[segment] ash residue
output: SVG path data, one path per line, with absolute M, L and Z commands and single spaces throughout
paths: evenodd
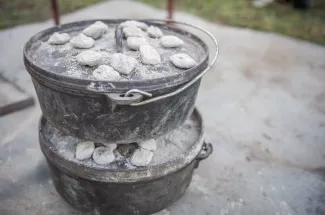
M 69 43 L 62 45 L 52 45 L 47 42 L 48 37 L 43 38 L 33 44 L 28 54 L 28 58 L 32 60 L 33 64 L 37 65 L 43 69 L 51 72 L 82 79 L 95 80 L 92 76 L 92 73 L 95 68 L 79 65 L 76 59 L 76 55 L 86 50 L 91 50 L 104 52 L 110 55 L 116 53 L 115 33 L 114 35 L 115 27 L 116 26 L 111 24 L 107 33 L 97 40 L 95 41 L 95 45 L 89 49 L 76 49 Z M 160 44 L 160 40 L 146 36 L 146 39 L 151 46 L 154 47 L 161 57 L 161 63 L 154 65 L 145 65 L 141 63 L 139 51 L 134 51 L 128 48 L 126 40 L 123 41 L 123 53 L 133 57 L 139 61 L 139 64 L 135 70 L 128 76 L 123 76 L 122 80 L 137 80 L 152 79 L 170 76 L 176 74 L 186 71 L 187 70 L 176 68 L 170 61 L 170 56 L 177 53 L 185 53 L 192 57 L 197 62 L 201 62 L 205 55 L 202 46 L 197 42 L 184 35 L 173 32 L 167 29 L 161 29 L 165 35 L 176 35 L 184 41 L 183 47 L 175 48 L 163 48 Z M 80 26 L 80 29 L 70 29 L 70 31 L 64 31 L 64 33 L 68 33 L 71 37 L 78 35 L 85 28 Z
M 308 207 L 306 210 L 307 214 L 324 215 L 325 213 L 325 171 L 323 170 L 318 174 L 322 175 L 322 181 L 323 183 L 318 185 L 318 187 L 319 193 L 311 198 L 310 196 L 308 199 Z
M 182 126 L 167 134 L 163 136 L 156 139 L 157 145 L 157 149 L 154 153 L 153 159 L 152 160 L 148 167 L 152 166 L 156 166 L 165 163 L 170 162 L 179 158 L 197 143 L 200 133 L 200 125 L 196 118 L 190 117 Z M 45 140 L 49 142 L 51 149 L 53 150 L 63 157 L 73 162 L 80 163 L 90 167 L 94 167 L 112 169 L 135 169 L 136 167 L 132 166 L 130 162 L 130 158 L 127 156 L 123 156 L 118 150 L 114 150 L 115 161 L 109 164 L 105 165 L 99 165 L 94 162 L 91 158 L 81 161 L 76 159 L 75 152 L 77 144 L 84 140 L 70 136 L 65 135 L 47 122 L 42 130 Z M 96 143 L 97 146 L 101 145 L 100 143 Z

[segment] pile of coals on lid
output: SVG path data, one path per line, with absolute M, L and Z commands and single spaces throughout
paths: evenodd
M 47 41 L 39 41 L 39 43 L 34 43 L 36 47 L 32 57 L 41 68 L 67 76 L 85 79 L 106 81 L 141 80 L 159 78 L 164 77 L 183 72 L 197 65 L 202 59 L 202 51 L 200 46 L 182 34 L 177 35 L 167 28 L 162 29 L 154 25 L 149 26 L 143 22 L 131 20 L 123 22 L 118 26 L 97 21 L 82 30 L 74 30 L 72 29 L 68 32 L 55 32 L 49 37 Z M 122 28 L 124 38 L 123 43 L 123 49 L 122 53 L 117 53 L 116 46 L 115 31 L 116 27 Z

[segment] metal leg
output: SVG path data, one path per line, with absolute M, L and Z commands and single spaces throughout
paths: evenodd
M 173 18 L 173 14 L 174 0 L 167 0 L 167 8 L 168 14 L 167 19 L 172 19 Z
M 58 5 L 57 0 L 51 0 L 52 13 L 55 24 L 55 25 L 59 25 L 60 23 L 59 16 Z

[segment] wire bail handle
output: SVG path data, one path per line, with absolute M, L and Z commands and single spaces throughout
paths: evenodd
M 211 61 L 207 67 L 206 69 L 205 69 L 194 78 L 190 81 L 181 87 L 172 92 L 166 94 L 151 98 L 152 94 L 151 93 L 136 89 L 132 89 L 128 91 L 124 94 L 125 98 L 124 99 L 131 95 L 135 95 L 137 94 L 142 96 L 140 101 L 136 101 L 136 102 L 133 100 L 129 102 L 123 102 L 123 104 L 127 104 L 131 106 L 139 106 L 147 104 L 161 100 L 178 94 L 186 89 L 192 85 L 197 81 L 210 70 L 216 61 L 217 59 L 219 50 L 218 49 L 218 43 L 214 36 L 208 31 L 204 29 L 197 26 L 182 22 L 172 20 L 168 19 L 146 19 L 144 20 L 138 20 L 138 21 L 162 23 L 163 22 L 169 24 L 174 23 L 172 24 L 177 24 L 184 25 L 190 27 L 191 27 L 204 33 L 208 36 L 209 36 L 212 41 L 215 48 L 215 53 Z M 121 47 L 122 29 L 118 26 L 116 29 L 117 36 L 116 39 L 118 52 L 121 52 L 122 48 Z M 145 97 L 149 97 L 149 99 L 143 100 L 141 100 Z

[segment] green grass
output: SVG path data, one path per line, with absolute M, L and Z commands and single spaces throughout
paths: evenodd
M 6 28 L 22 24 L 39 21 L 45 20 L 51 18 L 52 14 L 50 0 L 0 0 L 0 28 Z M 82 8 L 95 3 L 103 1 L 104 0 L 58 0 L 60 14 L 68 13 L 77 9 Z
M 300 11 L 292 8 L 291 4 L 283 4 L 276 2 L 264 8 L 254 8 L 252 5 L 251 0 L 175 0 L 175 4 L 176 10 L 181 10 L 194 15 L 199 16 L 214 22 L 241 27 L 262 30 L 262 31 L 277 32 L 286 35 L 320 44 L 325 45 L 325 0 L 314 0 L 312 8 L 306 11 Z M 142 2 L 147 3 L 159 8 L 165 8 L 165 0 L 139 0 Z

